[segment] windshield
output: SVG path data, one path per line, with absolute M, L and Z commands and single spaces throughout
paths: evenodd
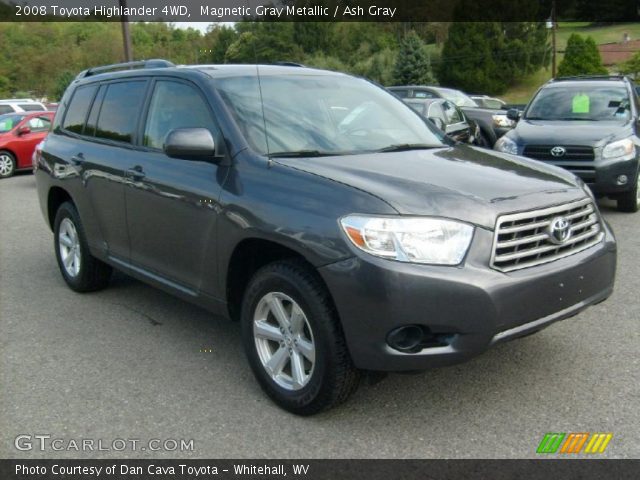
M 444 98 L 452 102 L 459 107 L 478 107 L 479 105 L 472 99 L 461 91 L 450 89 L 442 88 L 437 90 L 442 96 Z
M 421 145 L 424 149 L 433 146 L 443 146 L 442 136 L 396 97 L 364 80 L 346 76 L 297 74 L 293 75 L 262 75 L 258 84 L 258 76 L 238 76 L 216 79 L 216 86 L 253 149 L 262 154 L 291 154 L 296 152 L 314 154 L 350 154 L 374 151 L 396 146 Z M 260 87 L 264 101 L 263 107 L 260 101 Z
M 24 117 L 24 115 L 10 114 L 6 115 L 0 115 L 0 133 L 4 133 L 8 132 L 14 128 Z
M 526 113 L 525 118 L 532 120 L 571 120 L 594 121 L 627 121 L 630 117 L 630 103 L 627 91 L 624 87 L 600 86 L 601 87 L 575 85 L 571 86 L 554 87 L 542 89 L 532 102 Z

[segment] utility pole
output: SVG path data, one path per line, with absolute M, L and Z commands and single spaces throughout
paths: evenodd
M 552 3 L 551 19 L 552 27 L 551 25 L 552 33 L 552 78 L 555 78 L 557 74 L 557 54 L 556 37 L 557 23 L 556 4 L 556 0 L 553 0 Z
M 133 56 L 128 16 L 123 13 L 127 6 L 125 0 L 119 0 L 119 4 L 123 12 L 121 16 L 122 36 L 123 34 L 124 51 L 125 61 L 130 63 L 133 59 Z

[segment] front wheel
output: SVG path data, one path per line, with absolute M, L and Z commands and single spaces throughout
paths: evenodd
M 633 213 L 637 212 L 640 208 L 640 170 L 636 176 L 636 180 L 634 188 L 627 192 L 621 195 L 617 200 L 617 206 L 618 210 L 624 212 Z
M 57 211 L 54 223 L 54 246 L 57 260 L 62 276 L 69 287 L 78 292 L 85 292 L 94 291 L 104 288 L 108 285 L 112 272 L 112 268 L 91 255 L 79 215 L 74 205 L 68 201 L 61 205 Z
M 244 347 L 253 373 L 263 389 L 272 400 L 286 410 L 301 415 L 311 415 L 341 403 L 358 387 L 359 371 L 353 366 L 335 310 L 327 291 L 313 270 L 302 262 L 290 260 L 272 263 L 259 270 L 251 280 L 244 295 L 241 318 Z

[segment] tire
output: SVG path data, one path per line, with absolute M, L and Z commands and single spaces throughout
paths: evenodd
M 634 188 L 618 197 L 617 202 L 617 209 L 622 212 L 633 213 L 637 212 L 640 208 L 640 170 L 636 176 L 636 180 Z
M 77 292 L 87 292 L 100 290 L 107 286 L 111 278 L 112 268 L 94 257 L 90 253 L 80 218 L 75 206 L 70 202 L 65 202 L 57 210 L 54 222 L 54 246 L 57 262 L 64 280 L 71 289 Z
M 337 314 L 328 293 L 315 272 L 301 261 L 285 260 L 269 264 L 259 270 L 252 278 L 244 294 L 241 313 L 242 335 L 245 351 L 254 374 L 265 393 L 282 408 L 298 415 L 312 415 L 342 403 L 356 390 L 361 375 L 352 363 Z M 280 312 L 280 318 L 273 312 Z M 274 367 L 268 371 L 268 365 Z
M 10 152 L 4 151 L 0 151 L 0 178 L 8 178 L 13 176 L 16 170 L 16 160 L 14 156 Z

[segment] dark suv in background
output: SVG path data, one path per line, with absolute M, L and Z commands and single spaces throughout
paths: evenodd
M 498 139 L 514 127 L 515 122 L 507 117 L 507 112 L 490 108 L 483 108 L 469 96 L 463 92 L 455 89 L 435 86 L 394 86 L 387 89 L 406 101 L 413 99 L 429 99 L 440 98 L 448 100 L 461 109 L 466 115 L 471 120 L 480 128 L 476 143 L 481 146 L 492 148 Z
M 255 376 L 266 393 L 283 408 L 306 416 L 344 401 L 356 387 L 363 370 L 410 371 L 461 362 L 500 342 L 531 334 L 607 298 L 612 291 L 616 264 L 616 243 L 587 188 L 570 173 L 527 159 L 453 143 L 399 99 L 368 81 L 337 73 L 291 66 L 237 65 L 177 67 L 160 60 L 85 70 L 63 96 L 50 133 L 36 156 L 36 182 L 43 215 L 54 234 L 54 251 L 63 279 L 74 291 L 87 292 L 107 287 L 113 267 L 215 313 L 240 321 L 245 352 Z
M 617 200 L 618 209 L 625 212 L 636 212 L 640 206 L 640 139 L 638 135 L 640 124 L 640 102 L 632 82 L 624 77 L 615 76 L 559 78 L 548 82 L 539 90 L 526 108 L 520 119 L 517 111 L 509 111 L 509 116 L 518 122 L 515 128 L 496 143 L 495 150 L 525 156 L 564 168 L 576 174 L 599 196 L 607 196 Z

